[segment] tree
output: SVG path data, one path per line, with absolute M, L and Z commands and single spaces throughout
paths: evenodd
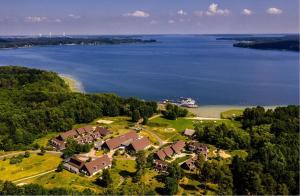
M 58 166 L 56 170 L 58 172 L 62 172 L 64 168 L 63 162 L 61 162 Z
M 24 156 L 25 158 L 29 158 L 30 156 L 30 152 L 26 151 L 25 150 Z
M 108 169 L 104 169 L 102 174 L 102 178 L 101 183 L 103 186 L 107 187 L 113 182 L 112 179 L 111 175 Z
M 142 123 L 143 125 L 147 125 L 148 123 L 148 118 L 147 117 L 143 117 L 143 122 Z
M 46 151 L 44 146 L 41 146 L 39 155 L 43 155 L 47 152 Z
M 166 194 L 171 195 L 175 195 L 178 191 L 178 184 L 176 179 L 169 177 L 167 177 L 165 183 L 165 188 Z
M 139 121 L 141 117 L 139 111 L 138 110 L 134 110 L 132 113 L 132 122 L 138 122 Z
M 168 172 L 169 174 L 168 176 L 172 178 L 177 180 L 177 181 L 181 179 L 183 176 L 183 171 L 181 167 L 177 164 L 176 163 L 172 163 L 168 168 Z
M 142 149 L 141 151 L 137 152 L 136 157 L 136 161 L 137 165 L 136 163 L 137 170 L 145 169 L 146 168 L 147 160 L 146 155 L 145 157 L 145 153 Z

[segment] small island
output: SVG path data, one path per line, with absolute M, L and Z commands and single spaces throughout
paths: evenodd
M 90 37 L 75 37 L 77 38 L 69 37 L 24 37 L 18 38 L 20 37 L 8 38 L 0 38 L 0 49 L 3 48 L 18 48 L 29 47 L 38 46 L 69 45 L 92 45 L 113 44 L 121 44 L 142 43 L 152 43 L 157 41 L 153 39 L 145 40 L 136 38 L 126 37 L 110 37 L 92 36 Z

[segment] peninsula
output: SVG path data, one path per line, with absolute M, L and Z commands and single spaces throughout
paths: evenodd
M 263 36 L 246 36 L 242 37 L 238 36 L 229 37 L 217 38 L 217 40 L 231 40 L 238 41 L 232 45 L 235 47 L 246 48 L 258 49 L 267 50 L 280 50 L 295 51 L 299 51 L 299 35 L 287 35 L 283 36 L 273 36 L 269 37 Z
M 16 37 L 4 38 L 0 38 L 0 49 L 3 48 L 16 48 L 27 47 L 40 46 L 61 45 L 91 45 L 112 44 L 121 44 L 142 43 L 152 43 L 157 41 L 152 39 L 146 40 L 136 38 L 126 37 L 111 37 L 93 36 L 89 36 L 87 37 L 33 37 Z

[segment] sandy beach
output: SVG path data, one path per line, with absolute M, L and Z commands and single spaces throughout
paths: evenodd
M 71 90 L 71 91 L 76 92 L 85 92 L 84 89 L 84 88 L 81 82 L 80 82 L 72 76 L 70 75 L 63 74 L 59 74 L 59 75 L 69 86 Z

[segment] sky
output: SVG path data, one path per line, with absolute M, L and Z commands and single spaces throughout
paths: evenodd
M 74 35 L 127 34 L 217 34 L 260 33 L 299 33 L 299 0 L 190 0 L 0 0 L 0 35 L 49 35 L 51 31 L 51 35 Z

